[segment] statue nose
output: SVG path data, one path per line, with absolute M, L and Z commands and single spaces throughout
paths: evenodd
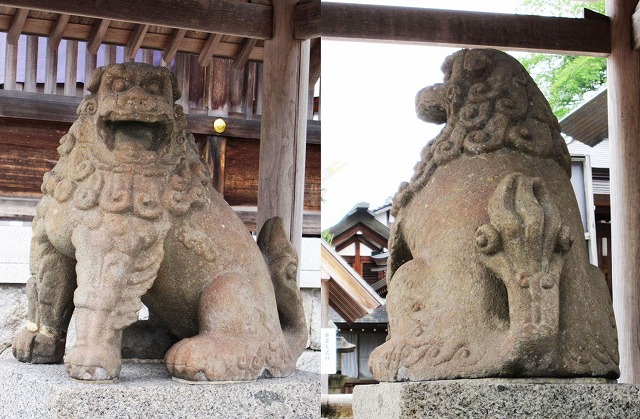
M 125 94 L 121 94 L 118 99 L 118 105 L 126 107 L 133 110 L 140 111 L 148 111 L 152 110 L 155 106 L 155 101 L 151 99 L 145 91 L 139 87 L 135 86 L 127 91 Z

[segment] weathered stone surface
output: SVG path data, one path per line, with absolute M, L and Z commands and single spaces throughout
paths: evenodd
M 298 359 L 296 366 L 297 370 L 312 372 L 320 374 L 321 355 L 320 351 L 309 350 L 305 350 Z
M 319 351 L 321 348 L 320 338 L 321 308 L 320 289 L 314 288 L 306 288 L 301 290 L 306 318 L 309 338 L 307 347 L 313 350 Z
M 258 246 L 229 205 L 211 186 L 209 169 L 200 161 L 192 135 L 185 131 L 186 123 L 180 106 L 173 103 L 181 96 L 175 78 L 167 69 L 134 62 L 98 68 L 86 88 L 90 93 L 78 107 L 79 118 L 61 140 L 59 163 L 43 178 L 43 197 L 37 207 L 33 223 L 32 276 L 27 285 L 29 308 L 27 328 L 13 339 L 13 353 L 21 362 L 54 363 L 63 360 L 66 333 L 72 312 L 76 323 L 76 344 L 64 357 L 70 376 L 82 380 L 110 380 L 120 375 L 122 330 L 136 321 L 142 300 L 156 320 L 180 339 L 166 354 L 166 367 L 173 376 L 194 381 L 254 380 L 262 376 L 282 377 L 292 374 L 307 337 L 301 298 L 296 285 L 297 255 L 287 239 L 280 219 L 269 219 L 258 236 Z
M 298 371 L 291 377 L 266 380 L 262 379 L 248 383 L 190 385 L 173 381 L 161 364 L 124 363 L 121 374 L 116 384 L 100 384 L 90 385 L 67 379 L 63 365 L 32 365 L 19 363 L 14 360 L 0 360 L 0 417 L 8 418 L 140 418 L 318 418 L 320 414 L 320 382 L 318 374 Z
M 25 323 L 25 319 L 27 312 L 27 298 L 24 290 L 24 286 L 20 285 L 0 285 L 0 301 L 3 301 L 0 305 L 0 353 L 6 348 L 11 345 L 11 340 L 15 333 L 23 328 Z
M 356 419 L 461 418 L 589 418 L 625 419 L 640 416 L 640 385 L 618 384 L 578 381 L 569 379 L 555 380 L 550 383 L 531 383 L 525 379 L 478 379 L 476 380 L 460 380 L 404 383 L 382 383 L 378 385 L 355 386 L 353 398 L 353 411 Z
M 443 66 L 446 82 L 420 91 L 417 98 L 417 112 L 423 120 L 447 124 L 439 135 L 422 150 L 422 158 L 410 183 L 402 185 L 394 200 L 395 221 L 390 240 L 388 312 L 389 318 L 389 340 L 373 352 L 369 363 L 375 378 L 382 381 L 427 380 L 483 377 L 570 376 L 619 376 L 616 328 L 611 301 L 602 272 L 588 263 L 580 214 L 570 182 L 570 157 L 555 118 L 541 92 L 520 64 L 510 56 L 497 50 L 463 50 L 449 57 Z

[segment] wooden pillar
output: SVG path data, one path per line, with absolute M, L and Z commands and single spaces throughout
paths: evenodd
M 611 164 L 610 172 L 611 180 L 612 260 L 614 310 L 618 328 L 621 376 L 620 382 L 631 383 L 640 383 L 640 214 L 638 207 L 640 203 L 640 51 L 632 51 L 631 18 L 638 0 L 607 0 L 606 5 L 607 14 L 611 19 L 611 32 L 612 52 L 608 59 L 608 118 Z
M 276 216 L 281 217 L 294 247 L 299 253 L 301 246 L 307 118 L 307 102 L 309 75 L 309 41 L 294 40 L 294 13 L 297 0 L 273 0 L 273 38 L 264 42 L 263 88 L 259 169 L 257 226 L 259 230 L 267 219 Z

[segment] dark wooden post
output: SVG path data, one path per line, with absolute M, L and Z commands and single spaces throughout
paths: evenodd
M 606 5 L 607 14 L 611 19 L 611 33 L 612 51 L 608 59 L 608 119 L 610 142 L 611 168 L 612 269 L 613 279 L 613 298 L 618 330 L 621 374 L 620 382 L 631 383 L 640 383 L 640 214 L 638 207 L 640 203 L 640 51 L 632 50 L 631 18 L 638 0 L 607 0 Z
M 294 13 L 297 0 L 273 0 L 273 37 L 264 43 L 263 97 L 260 148 L 257 225 L 258 231 L 265 221 L 275 215 L 282 218 L 294 247 L 299 253 L 301 244 L 303 205 L 307 117 L 307 103 L 309 76 L 309 41 L 294 40 Z

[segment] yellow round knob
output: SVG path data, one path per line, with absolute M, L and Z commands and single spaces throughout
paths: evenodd
M 220 134 L 224 132 L 226 128 L 226 122 L 221 118 L 219 118 L 215 120 L 214 123 L 213 128 L 214 126 L 214 131 Z

